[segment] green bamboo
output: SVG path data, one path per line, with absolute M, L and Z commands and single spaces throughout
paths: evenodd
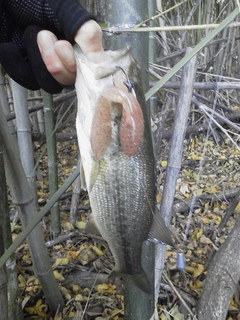
M 123 30 L 129 26 L 137 24 L 148 17 L 148 4 L 146 0 L 137 0 L 133 1 L 125 0 L 121 1 L 115 0 L 106 0 L 106 20 L 107 30 L 117 28 L 121 26 Z M 107 49 L 114 50 L 121 49 L 128 45 L 132 47 L 132 51 L 133 55 L 137 62 L 139 66 L 142 66 L 141 70 L 143 82 L 144 92 L 148 90 L 149 85 L 148 76 L 148 34 L 144 34 L 136 33 L 129 34 L 121 32 L 113 35 L 111 32 L 106 32 L 104 42 Z
M 31 222 L 37 212 L 32 193 L 22 166 L 15 143 L 9 132 L 8 126 L 1 106 L 0 109 L 0 134 L 2 138 L 4 149 L 6 175 L 9 187 L 13 198 L 13 202 L 19 207 L 23 227 L 26 228 Z M 56 281 L 53 274 L 50 260 L 46 249 L 44 240 L 40 225 L 38 224 L 28 237 L 28 244 L 32 259 L 35 273 L 39 279 L 41 284 L 48 304 L 51 310 L 55 312 L 60 308 L 64 307 L 64 302 Z
M 10 108 L 7 100 L 5 88 L 4 77 L 3 72 L 1 66 L 0 67 L 0 99 L 1 103 L 4 113 L 6 116 L 10 114 Z M 15 128 L 13 121 L 8 121 L 8 125 L 11 133 L 14 137 L 14 138 L 17 142 L 17 138 Z
M 160 216 L 164 218 L 166 225 L 170 225 L 172 214 L 172 210 L 178 176 L 181 166 L 182 153 L 185 134 L 193 90 L 193 86 L 195 78 L 197 60 L 197 56 L 194 56 L 184 67 L 182 73 L 178 104 L 176 110 L 174 122 L 174 128 L 171 140 L 166 175 L 161 203 L 160 212 L 154 216 L 153 227 L 156 220 L 157 222 Z M 156 296 L 159 289 L 161 276 L 164 266 L 164 261 L 166 246 L 159 243 L 156 248 L 156 261 L 155 269 L 156 275 L 156 286 L 155 284 Z
M 27 90 L 21 86 L 11 79 L 11 84 L 14 106 L 14 108 L 16 115 L 17 134 L 19 151 L 21 162 L 31 190 L 36 204 L 37 204 L 37 195 L 35 179 L 35 174 L 32 175 L 33 170 L 34 166 L 34 156 L 32 140 L 31 133 L 31 126 L 29 118 L 28 108 L 27 101 Z
M 124 278 L 124 320 L 130 320 L 134 319 L 143 320 L 149 320 L 152 316 L 154 312 L 155 301 L 154 294 L 154 256 L 155 244 L 146 241 L 143 243 L 142 258 L 142 266 L 148 277 L 151 289 L 151 293 L 147 294 L 135 286 L 130 278 Z M 106 0 L 106 11 L 107 15 L 106 20 L 107 27 L 112 28 L 119 26 L 125 27 L 131 25 L 135 25 L 146 19 L 148 16 L 148 4 L 146 0 L 137 0 L 133 1 L 125 0 L 121 1 L 115 0 Z M 133 55 L 141 69 L 141 71 L 144 93 L 148 89 L 149 83 L 148 70 L 148 34 L 120 34 L 115 35 L 107 34 L 105 41 L 108 49 L 121 49 L 127 45 L 131 45 Z M 142 97 L 142 103 L 144 103 L 144 97 Z
M 19 320 L 23 320 L 23 314 L 20 301 L 20 294 L 18 286 L 18 282 L 16 268 L 16 262 L 15 257 L 13 254 L 6 262 L 7 281 L 8 303 L 6 306 L 8 305 L 8 319 L 10 320 L 14 319 Z M 7 191 L 5 173 L 4 167 L 3 152 L 3 148 L 1 139 L 0 135 L 0 224 L 2 228 L 3 232 L 3 242 L 0 241 L 0 247 L 2 243 L 4 248 L 3 253 L 12 243 L 12 238 L 11 231 L 9 210 L 8 206 Z
M 48 155 L 48 168 L 49 186 L 50 198 L 58 189 L 58 167 L 57 158 L 56 141 L 55 130 L 54 132 L 55 126 L 54 116 L 53 103 L 53 96 L 48 93 L 42 90 L 44 106 L 46 138 L 47 151 Z M 54 205 L 51 210 L 51 228 L 54 233 L 59 233 L 61 229 L 60 215 L 59 208 L 59 202 L 57 201 Z
M 155 63 L 156 59 L 156 35 L 154 32 L 150 32 L 149 35 L 149 62 Z M 158 104 L 156 95 L 154 95 L 150 98 L 149 102 L 150 110 L 152 116 L 156 115 L 157 111 L 157 104 Z M 152 0 L 148 1 L 148 9 L 149 17 L 155 16 L 154 15 L 156 11 L 156 2 L 155 0 Z M 156 143 L 156 133 L 152 131 L 151 133 L 152 135 L 153 146 L 154 158 L 156 159 L 157 156 L 156 151 L 157 148 L 155 147 Z M 150 27 L 153 27 L 155 23 L 152 19 L 150 22 Z

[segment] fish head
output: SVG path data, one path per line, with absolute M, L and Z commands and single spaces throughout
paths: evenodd
M 102 53 L 101 60 L 96 63 L 89 61 L 87 57 L 82 54 L 79 48 L 74 49 L 77 63 L 77 73 L 76 88 L 78 99 L 78 103 L 79 121 L 82 121 L 90 141 L 93 158 L 97 161 L 103 158 L 105 154 L 113 154 L 122 151 L 129 156 L 135 155 L 137 153 L 142 140 L 144 129 L 144 122 L 142 110 L 136 95 L 135 88 L 140 78 L 137 75 L 137 65 L 131 54 L 131 47 L 124 48 L 126 49 L 115 51 L 106 51 Z

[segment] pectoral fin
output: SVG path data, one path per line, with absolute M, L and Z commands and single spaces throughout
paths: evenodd
M 152 225 L 149 233 L 148 240 L 153 241 L 160 241 L 170 245 L 173 247 L 175 246 L 172 239 L 169 229 L 167 228 L 163 219 L 160 215 L 161 214 L 156 214 L 154 217 Z
M 88 192 L 90 193 L 96 181 L 99 171 L 99 162 L 97 161 L 93 161 L 92 164 L 92 166 L 90 174 L 90 179 L 88 188 Z
M 81 160 L 80 162 L 80 172 L 81 186 L 83 190 L 84 188 L 85 192 L 87 188 L 86 187 L 86 182 L 84 170 Z

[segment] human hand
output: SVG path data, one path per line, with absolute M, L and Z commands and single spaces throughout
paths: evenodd
M 43 30 L 38 33 L 37 37 L 37 41 L 40 52 L 47 69 L 56 80 L 63 85 L 70 85 L 74 84 L 76 77 L 76 63 L 73 51 L 72 45 L 68 41 L 62 40 L 58 40 L 56 36 L 51 32 L 47 30 Z M 85 22 L 77 32 L 74 40 L 80 47 L 83 52 L 90 60 L 94 61 L 98 60 L 101 55 L 103 51 L 102 42 L 102 32 L 100 27 L 94 20 L 90 20 Z
M 42 88 L 46 91 L 52 93 L 56 93 L 62 91 L 62 85 L 69 85 L 74 83 L 75 77 L 75 60 L 71 44 L 75 41 L 80 45 L 83 51 L 90 55 L 92 51 L 102 51 L 102 35 L 101 30 L 95 21 L 95 17 L 84 9 L 77 0 L 24 0 L 20 1 L 16 0 L 9 0 L 5 3 L 0 22 L 0 63 L 8 74 L 17 82 L 28 89 L 35 90 Z

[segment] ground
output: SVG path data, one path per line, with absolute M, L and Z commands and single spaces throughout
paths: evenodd
M 192 319 L 198 297 L 206 277 L 208 264 L 211 263 L 211 256 L 222 244 L 235 223 L 235 216 L 240 210 L 240 204 L 236 208 L 235 213 L 227 220 L 225 225 L 219 225 L 225 215 L 233 196 L 240 188 L 239 171 L 240 152 L 237 143 L 234 145 L 229 138 L 221 134 L 221 141 L 218 146 L 213 139 L 205 140 L 205 134 L 188 137 L 184 143 L 182 167 L 179 175 L 171 224 L 172 233 L 176 248 L 167 247 L 165 269 L 162 279 L 157 308 L 160 319 Z M 116 320 L 123 319 L 124 311 L 123 291 L 121 280 L 116 283 L 109 282 L 107 277 L 113 266 L 113 259 L 106 243 L 100 236 L 83 234 L 81 230 L 91 210 L 87 194 L 83 189 L 80 195 L 76 226 L 72 226 L 69 221 L 72 190 L 70 187 L 61 199 L 60 206 L 62 229 L 61 233 L 54 236 L 51 231 L 51 218 L 48 214 L 43 220 L 42 227 L 45 235 L 45 239 L 53 265 L 54 274 L 57 279 L 66 303 L 64 310 L 56 316 L 50 313 L 38 281 L 34 275 L 31 260 L 26 242 L 17 250 L 18 274 L 18 280 L 24 307 L 24 319 L 73 319 L 78 313 L 79 319 L 109 319 Z M 77 143 L 74 139 L 68 142 L 58 142 L 59 170 L 59 186 L 68 177 L 76 166 L 78 152 Z M 47 173 L 47 157 L 43 156 L 37 173 L 38 199 L 41 207 L 45 204 L 49 196 Z M 160 205 L 168 156 L 168 141 L 161 148 L 161 157 L 158 164 L 158 185 L 157 200 Z M 229 306 L 228 319 L 240 319 L 238 300 L 236 295 Z M 184 252 L 186 265 L 185 270 L 177 270 L 177 254 L 180 251 Z M 13 239 L 21 230 L 21 223 L 17 221 L 13 227 Z M 39 142 L 35 142 L 36 155 L 40 153 L 43 147 Z M 193 211 L 189 213 L 189 205 L 192 201 L 193 195 L 196 200 Z M 187 204 L 187 209 L 181 208 L 183 203 Z M 230 196 L 225 195 L 226 190 Z

